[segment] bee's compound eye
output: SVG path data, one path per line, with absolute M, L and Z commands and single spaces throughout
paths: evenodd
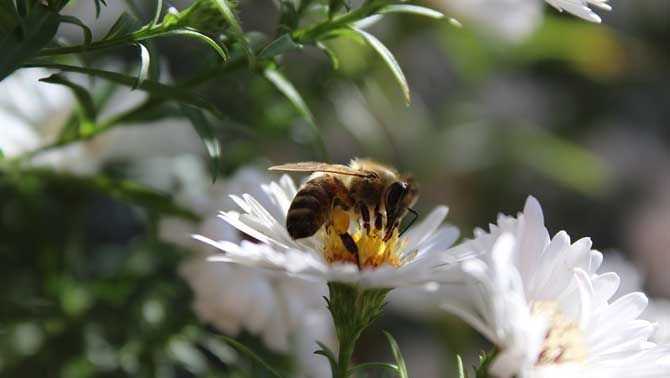
M 386 198 L 386 205 L 387 211 L 390 209 L 395 209 L 398 203 L 400 202 L 407 191 L 407 184 L 404 182 L 395 182 L 391 184 L 388 190 Z

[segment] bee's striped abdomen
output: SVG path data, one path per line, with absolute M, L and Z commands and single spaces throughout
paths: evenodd
M 289 235 L 294 239 L 305 238 L 313 235 L 321 228 L 328 218 L 335 193 L 329 189 L 332 185 L 333 178 L 329 176 L 320 176 L 306 182 L 297 193 L 291 204 L 287 215 L 286 224 Z

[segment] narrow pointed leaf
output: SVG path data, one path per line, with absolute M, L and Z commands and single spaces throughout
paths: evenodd
M 152 26 L 154 26 L 160 22 L 162 12 L 163 4 L 163 0 L 156 0 L 156 5 L 153 19 L 151 25 Z
M 125 12 L 118 17 L 118 18 L 109 30 L 107 34 L 101 40 L 107 40 L 126 35 L 130 33 L 136 29 L 138 25 L 136 20 L 132 16 Z
M 229 55 L 224 46 L 218 43 L 211 38 L 206 35 L 195 30 L 189 29 L 175 29 L 160 33 L 153 34 L 153 37 L 166 36 L 182 36 L 191 38 L 199 40 L 207 44 L 225 61 L 227 60 Z
M 458 378 L 467 378 L 467 375 L 464 369 L 463 363 L 462 359 L 460 355 L 457 355 L 456 358 L 457 358 Z
M 101 4 L 105 6 L 107 6 L 106 0 L 94 0 L 96 18 L 99 18 L 101 11 Z
M 316 42 L 316 46 L 320 49 L 327 55 L 331 62 L 332 66 L 334 70 L 338 70 L 339 68 L 339 60 L 334 51 L 330 49 L 327 45 L 320 41 Z
M 363 363 L 355 366 L 350 369 L 349 370 L 349 374 L 353 373 L 355 371 L 373 368 L 381 368 L 389 370 L 395 373 L 399 373 L 399 370 L 397 366 L 393 364 L 380 362 L 370 362 L 368 363 Z
M 445 17 L 443 13 L 426 7 L 416 5 L 408 4 L 393 4 L 382 8 L 379 12 L 380 14 L 395 13 L 409 13 L 428 17 L 436 19 L 441 19 Z
M 357 34 L 361 35 L 364 39 L 381 57 L 392 72 L 396 80 L 400 86 L 407 105 L 411 102 L 410 91 L 409 86 L 400 66 L 391 52 L 373 35 L 363 30 L 352 28 Z
M 221 169 L 221 147 L 216 135 L 214 128 L 205 115 L 202 110 L 188 105 L 182 105 L 182 112 L 191 122 L 194 128 L 202 140 L 210 158 L 210 172 L 213 181 L 216 181 Z
M 266 68 L 263 75 L 291 102 L 296 109 L 311 125 L 315 125 L 314 119 L 312 114 L 302 97 L 290 81 L 288 81 L 278 70 L 271 68 Z
M 79 26 L 82 30 L 85 45 L 89 45 L 92 41 L 92 32 L 81 20 L 76 17 L 67 15 L 61 15 L 60 18 L 61 23 L 67 23 Z
M 392 350 L 396 363 L 398 369 L 398 373 L 401 378 L 409 378 L 405 362 L 400 351 L 399 347 L 397 343 L 390 333 L 385 331 L 383 332 L 387 339 Z
M 280 374 L 259 356 L 250 349 L 244 345 L 240 343 L 234 339 L 223 335 L 219 335 L 220 338 L 234 348 L 244 355 L 250 358 L 254 361 L 258 363 L 271 373 L 274 376 L 278 378 L 282 378 L 282 375 Z
M 337 359 L 335 355 L 331 349 L 327 346 L 321 342 L 317 341 L 317 344 L 321 349 L 314 352 L 315 354 L 320 355 L 321 355 L 327 358 L 330 364 L 332 371 L 336 371 L 337 365 Z
M 299 50 L 304 47 L 300 44 L 296 43 L 293 39 L 290 33 L 286 33 L 276 39 L 260 51 L 259 56 L 260 59 L 268 59 L 273 57 L 284 53 L 290 51 Z
M 55 74 L 45 78 L 43 78 L 38 81 L 53 84 L 57 84 L 65 86 L 71 90 L 81 106 L 85 117 L 90 121 L 95 121 L 97 112 L 92 97 L 86 88 L 69 80 L 61 74 Z
M 148 77 L 151 61 L 150 54 L 147 48 L 141 43 L 136 43 L 140 51 L 140 66 L 138 72 L 136 83 L 134 87 L 135 88 L 139 87 Z

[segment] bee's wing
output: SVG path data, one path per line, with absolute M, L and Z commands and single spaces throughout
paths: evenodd
M 369 175 L 359 170 L 353 169 L 347 166 L 338 164 L 332 164 L 320 162 L 299 162 L 297 163 L 292 163 L 274 166 L 270 167 L 269 170 L 274 171 L 306 172 L 320 172 L 333 173 L 345 175 L 364 177 Z

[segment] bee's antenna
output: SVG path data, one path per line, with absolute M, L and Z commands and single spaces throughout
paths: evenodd
M 413 224 L 417 219 L 419 215 L 418 212 L 411 208 L 406 209 L 413 215 L 413 217 L 411 221 L 406 225 L 400 233 L 400 235 L 404 234 Z

